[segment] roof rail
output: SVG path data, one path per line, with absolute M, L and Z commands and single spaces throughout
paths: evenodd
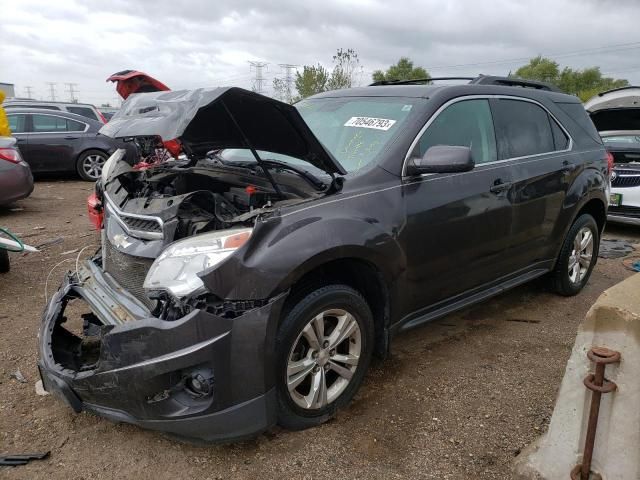
M 395 85 L 407 85 L 422 84 L 426 84 L 430 83 L 434 81 L 453 80 L 465 80 L 472 81 L 477 77 L 430 77 L 428 78 L 423 78 L 407 80 L 384 80 L 375 82 L 369 85 L 370 86 Z
M 471 81 L 470 84 L 483 85 L 496 85 L 520 87 L 563 93 L 561 89 L 554 85 L 548 83 L 531 80 L 528 80 L 511 77 L 489 76 L 481 75 Z
M 556 86 L 548 83 L 511 77 L 507 77 L 483 75 L 475 77 L 465 77 L 461 76 L 449 77 L 443 77 L 423 78 L 407 80 L 385 80 L 374 82 L 369 86 L 402 85 L 410 85 L 429 84 L 435 81 L 460 80 L 468 80 L 469 84 L 482 85 L 497 85 L 518 87 L 531 88 L 541 90 L 563 93 L 563 91 Z M 630 87 L 622 87 L 625 88 L 632 88 Z

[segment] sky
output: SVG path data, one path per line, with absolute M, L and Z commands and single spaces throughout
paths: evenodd
M 33 97 L 47 99 L 51 96 L 47 82 L 54 82 L 56 100 L 69 100 L 68 83 L 75 83 L 76 96 L 81 102 L 118 104 L 114 84 L 104 82 L 110 74 L 126 69 L 142 70 L 175 89 L 234 85 L 252 89 L 255 73 L 249 61 L 265 62 L 265 94 L 271 94 L 273 79 L 284 76 L 281 64 L 303 65 L 320 63 L 330 68 L 337 48 L 353 48 L 360 58 L 359 84 L 369 84 L 372 71 L 390 66 L 404 55 L 427 69 L 432 76 L 507 74 L 539 54 L 553 58 L 562 65 L 577 68 L 600 66 L 603 73 L 640 85 L 640 35 L 637 31 L 640 2 L 633 0 L 494 0 L 490 1 L 467 0 L 381 0 L 269 0 L 182 0 L 0 0 L 0 82 L 15 83 L 17 95 L 24 97 L 29 86 Z

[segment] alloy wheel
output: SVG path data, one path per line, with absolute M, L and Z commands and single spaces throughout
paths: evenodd
M 288 357 L 286 379 L 289 395 L 296 405 L 306 410 L 315 410 L 323 408 L 337 399 L 348 386 L 357 368 L 362 350 L 362 337 L 360 327 L 354 316 L 344 309 L 330 309 L 320 313 L 308 322 L 294 342 Z
M 569 257 L 568 268 L 569 277 L 572 283 L 580 283 L 586 276 L 593 259 L 594 239 L 591 229 L 587 227 L 582 227 L 578 232 L 573 242 L 573 247 Z
M 94 179 L 98 179 L 102 173 L 102 169 L 106 160 L 103 156 L 96 154 L 92 154 L 85 157 L 82 163 L 82 168 L 86 175 Z

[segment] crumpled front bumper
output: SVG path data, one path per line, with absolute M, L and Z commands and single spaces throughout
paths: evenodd
M 151 316 L 125 321 L 128 316 L 141 314 L 145 312 L 90 260 L 84 264 L 80 274 L 68 274 L 46 307 L 39 335 L 39 368 L 45 389 L 59 397 L 77 412 L 90 411 L 115 421 L 131 423 L 147 428 L 164 431 L 185 439 L 208 442 L 236 440 L 253 436 L 269 428 L 276 422 L 276 405 L 273 372 L 273 348 L 278 317 L 286 294 L 282 294 L 260 308 L 254 308 L 233 319 L 220 317 L 202 310 L 195 310 L 179 320 L 165 321 Z M 65 310 L 70 300 L 85 301 L 100 325 L 94 328 L 90 337 L 70 333 L 65 327 Z M 188 379 L 197 376 L 210 384 L 209 394 L 203 395 L 188 388 Z

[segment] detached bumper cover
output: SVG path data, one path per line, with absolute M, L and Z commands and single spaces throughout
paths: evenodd
M 122 305 L 130 305 L 130 298 L 125 295 L 120 302 L 107 277 L 90 261 L 84 266 L 94 273 L 80 284 L 75 276 L 68 275 L 46 308 L 39 336 L 39 369 L 46 389 L 60 398 L 77 412 L 90 411 L 114 421 L 136 424 L 146 428 L 164 431 L 183 438 L 209 442 L 235 440 L 254 436 L 276 423 L 276 405 L 273 374 L 273 350 L 277 320 L 286 294 L 282 294 L 266 305 L 249 311 L 233 319 L 219 317 L 202 310 L 194 310 L 182 319 L 171 322 L 150 317 L 122 323 Z M 81 338 L 63 327 L 65 306 L 72 298 L 81 298 L 87 303 L 102 325 L 94 329 L 95 336 Z M 210 383 L 210 394 L 199 395 L 186 387 L 185 380 L 196 375 Z M 104 304 L 113 304 L 114 318 L 106 318 Z M 101 304 L 95 304 L 95 298 L 102 298 Z M 133 313 L 139 314 L 145 310 L 139 309 Z

